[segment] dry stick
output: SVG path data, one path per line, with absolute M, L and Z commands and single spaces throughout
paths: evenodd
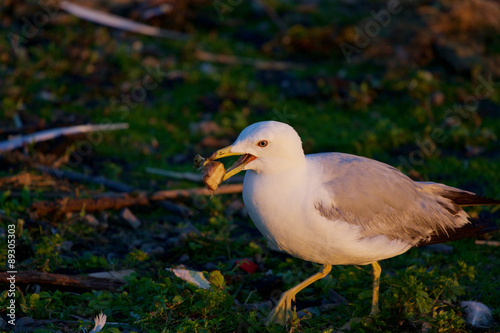
M 60 179 L 61 178 L 67 179 L 71 181 L 90 183 L 102 185 L 111 190 L 122 192 L 130 192 L 135 191 L 133 187 L 122 183 L 110 180 L 102 176 L 94 177 L 76 172 L 71 171 L 67 171 L 41 165 L 36 165 L 35 169 Z
M 475 244 L 480 245 L 498 246 L 500 246 L 500 241 L 488 240 L 475 240 Z
M 258 69 L 267 70 L 304 70 L 308 68 L 304 65 L 290 62 L 280 61 L 270 61 L 258 59 L 249 58 L 245 57 L 238 57 L 230 55 L 216 54 L 211 53 L 200 50 L 195 50 L 195 56 L 198 60 L 205 61 L 214 62 L 223 64 L 238 65 L 249 65 L 254 67 Z
M 88 212 L 107 210 L 111 209 L 118 210 L 122 208 L 132 206 L 149 205 L 149 200 L 145 195 L 133 196 L 127 194 L 119 197 L 107 197 L 79 199 L 65 198 L 53 201 L 44 201 L 36 202 L 31 205 L 31 210 L 38 216 L 55 212 L 59 212 L 63 213 L 68 212 L 78 212 L 84 210 Z
M 54 184 L 53 180 L 46 177 L 41 176 L 32 174 L 27 172 L 21 172 L 16 175 L 0 177 L 0 187 L 6 185 L 14 185 L 15 187 L 19 187 L 23 185 L 30 185 L 35 182 L 39 187 L 41 182 L 43 184 L 40 186 L 46 185 L 50 185 Z
M 170 178 L 182 180 L 186 180 L 196 182 L 200 182 L 203 180 L 203 176 L 199 173 L 185 172 L 180 172 L 163 169 L 154 168 L 150 167 L 146 167 L 146 172 L 153 174 L 164 176 Z M 231 183 L 231 182 L 236 183 L 236 182 L 240 183 L 243 181 L 243 177 L 239 176 L 234 176 L 225 181 Z
M 242 192 L 243 184 L 230 184 L 226 185 L 219 186 L 217 190 L 213 192 L 205 188 L 182 189 L 176 190 L 168 190 L 155 192 L 149 199 L 153 200 L 178 199 L 192 197 L 198 195 L 206 195 L 210 196 L 216 194 L 223 194 L 238 193 Z
M 82 6 L 66 1 L 62 1 L 60 4 L 60 8 L 73 15 L 82 19 L 106 26 L 114 28 L 151 36 L 175 40 L 184 41 L 188 40 L 191 36 L 187 34 L 169 30 L 163 29 L 140 23 L 112 14 Z
M 123 280 L 115 279 L 97 278 L 93 277 L 59 274 L 35 271 L 19 271 L 16 275 L 16 283 L 21 284 L 44 284 L 69 287 L 86 290 L 103 290 L 118 291 L 120 287 L 124 286 L 126 284 Z M 5 272 L 4 272 L 0 272 L 0 281 L 5 281 L 11 275 Z
M 118 182 L 107 179 L 101 176 L 93 177 L 76 172 L 64 171 L 56 168 L 52 168 L 44 166 L 35 166 L 38 170 L 49 174 L 58 178 L 64 178 L 72 181 L 92 183 L 103 185 L 109 189 L 121 192 L 133 192 L 135 189 L 131 186 Z M 170 212 L 184 216 L 190 216 L 194 213 L 188 208 L 171 202 L 163 201 L 158 201 L 159 205 Z M 106 194 L 101 197 L 108 199 L 105 203 L 112 206 L 121 205 L 115 201 L 113 204 L 109 200 L 109 199 L 114 197 L 118 199 L 121 203 L 126 205 L 125 207 L 129 206 L 131 202 L 129 199 L 124 199 L 120 196 Z M 83 203 L 89 207 L 97 207 L 94 201 L 91 202 Z M 88 207 L 86 211 L 91 211 Z M 95 197 L 94 199 L 99 199 L 99 197 Z M 141 200 L 138 204 L 142 204 Z M 101 209 L 93 209 L 97 211 Z
M 0 153 L 11 151 L 24 146 L 24 145 L 34 143 L 51 140 L 61 136 L 78 134 L 91 132 L 122 129 L 126 129 L 130 126 L 126 123 L 118 123 L 116 124 L 104 124 L 94 125 L 90 124 L 86 125 L 82 125 L 60 128 L 49 129 L 37 132 L 27 135 L 1 142 L 0 143 Z
M 77 199 L 65 198 L 54 201 L 42 201 L 36 202 L 31 205 L 31 210 L 37 215 L 43 215 L 55 212 L 76 212 L 84 210 L 88 212 L 95 211 L 99 211 L 112 209 L 117 210 L 125 207 L 143 205 L 149 205 L 151 201 L 159 201 L 186 198 L 198 195 L 208 195 L 219 194 L 240 193 L 242 190 L 242 184 L 232 184 L 230 185 L 222 185 L 214 193 L 205 188 L 198 188 L 183 190 L 168 190 L 155 192 L 151 196 L 147 196 L 144 192 L 134 193 L 136 195 L 126 194 L 116 196 L 82 199 Z

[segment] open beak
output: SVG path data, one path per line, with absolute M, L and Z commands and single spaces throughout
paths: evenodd
M 224 181 L 241 171 L 245 166 L 247 164 L 257 158 L 254 155 L 248 154 L 231 152 L 232 146 L 228 146 L 217 151 L 210 156 L 208 160 L 214 160 L 219 159 L 225 157 L 237 155 L 242 155 L 226 172 L 221 180 Z

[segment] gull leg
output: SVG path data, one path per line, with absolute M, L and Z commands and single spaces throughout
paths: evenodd
M 322 269 L 317 273 L 302 282 L 294 287 L 283 293 L 278 303 L 271 312 L 266 319 L 266 325 L 273 324 L 277 323 L 284 326 L 291 315 L 292 312 L 291 307 L 291 302 L 295 300 L 295 295 L 299 292 L 304 289 L 308 286 L 316 281 L 325 277 L 331 271 L 332 265 L 323 265 Z
M 381 268 L 377 261 L 373 263 L 372 262 L 373 282 L 372 306 L 371 308 L 370 316 L 376 316 L 379 312 L 378 301 L 379 303 L 379 287 L 381 271 Z M 360 322 L 363 318 L 352 318 L 345 324 L 341 327 L 341 331 L 351 331 L 351 324 Z
M 372 262 L 373 276 L 373 288 L 372 305 L 370 315 L 372 316 L 376 316 L 379 312 L 379 308 L 378 304 L 379 300 L 379 287 L 380 281 L 381 269 L 380 265 L 376 262 L 374 262 L 373 264 Z

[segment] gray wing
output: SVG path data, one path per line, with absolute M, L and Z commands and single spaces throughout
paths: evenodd
M 371 237 L 379 235 L 383 235 L 391 239 L 401 239 L 414 245 L 436 234 L 453 230 L 468 223 L 468 216 L 456 203 L 440 194 L 444 190 L 451 192 L 474 194 L 440 184 L 415 182 L 395 168 L 386 164 L 366 158 L 353 155 L 337 153 L 309 155 L 311 160 L 318 162 L 322 173 L 323 185 L 330 195 L 329 199 L 319 198 L 314 206 L 322 216 L 332 220 L 341 220 L 361 227 L 363 237 Z

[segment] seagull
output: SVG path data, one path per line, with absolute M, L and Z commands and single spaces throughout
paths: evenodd
M 414 181 L 394 167 L 368 158 L 336 152 L 304 155 L 300 137 L 292 127 L 284 123 L 273 121 L 265 121 L 252 124 L 243 130 L 233 144 L 214 153 L 208 160 L 212 161 L 229 156 L 242 155 L 224 174 L 223 181 L 244 170 L 243 198 L 248 214 L 258 229 L 273 246 L 286 253 L 307 261 L 322 264 L 320 271 L 284 293 L 266 320 L 266 324 L 276 324 L 285 325 L 292 313 L 292 307 L 296 294 L 314 282 L 328 275 L 333 265 L 371 265 L 373 273 L 373 290 L 370 316 L 375 316 L 379 311 L 378 303 L 381 268 L 378 261 L 399 255 L 416 246 L 448 241 L 496 230 L 497 225 L 473 219 L 463 210 L 461 206 L 478 205 L 498 205 L 500 201 L 479 196 L 467 191 L 437 183 Z

